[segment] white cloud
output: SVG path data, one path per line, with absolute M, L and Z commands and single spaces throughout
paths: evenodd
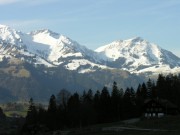
M 27 2 L 29 3 L 27 4 L 32 5 L 38 5 L 43 4 L 52 3 L 57 1 L 59 0 L 31 0 Z
M 5 5 L 17 3 L 25 3 L 29 5 L 37 5 L 50 3 L 59 1 L 57 0 L 0 0 L 0 5 Z
M 15 3 L 23 1 L 24 0 L 0 0 L 0 5 L 12 4 Z

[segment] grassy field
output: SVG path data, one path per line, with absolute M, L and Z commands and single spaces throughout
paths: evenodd
M 0 106 L 3 110 L 3 111 L 7 117 L 26 117 L 27 112 L 28 108 L 28 104 L 26 103 L 7 103 L 5 104 L 0 104 Z
M 141 119 L 138 121 L 137 121 L 130 123 L 124 121 L 120 122 L 104 124 L 96 125 L 94 125 L 90 127 L 79 130 L 70 131 L 68 135 L 179 135 L 180 133 L 180 116 L 168 116 L 163 118 L 157 119 Z
M 12 117 L 16 115 L 16 116 L 25 117 L 26 117 L 27 113 L 27 110 L 23 110 L 17 111 L 11 110 L 13 111 L 6 111 L 4 112 L 7 117 Z
M 65 135 L 180 135 L 180 115 L 176 116 L 167 116 L 162 118 L 148 119 L 141 118 L 122 121 L 112 123 L 100 124 L 93 125 L 85 128 L 77 129 L 67 129 L 67 131 L 63 131 Z M 24 119 L 12 117 L 15 116 L 15 115 L 25 117 L 27 113 L 28 108 L 28 104 L 18 103 L 8 103 L 10 104 L 0 105 L 3 109 L 8 119 L 5 121 L 0 122 L 0 134 L 1 134 L 3 130 L 3 135 L 5 132 L 12 133 L 16 133 L 14 132 L 19 130 L 15 126 L 17 125 L 22 125 Z M 46 135 L 50 135 L 48 132 Z

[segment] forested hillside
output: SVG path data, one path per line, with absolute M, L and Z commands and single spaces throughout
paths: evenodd
M 46 109 L 40 106 L 36 106 L 33 101 L 33 99 L 30 100 L 30 104 L 26 119 L 26 122 L 23 129 L 23 132 L 27 132 L 30 130 L 35 130 L 35 128 L 40 128 L 39 125 L 42 125 L 50 130 L 54 130 L 67 128 L 80 127 L 85 127 L 93 124 L 102 123 L 113 122 L 142 116 L 143 110 L 144 101 L 147 99 L 166 99 L 176 105 L 180 109 L 180 98 L 179 100 L 180 92 L 180 76 L 172 75 L 165 76 L 159 75 L 157 82 L 153 82 L 150 78 L 146 83 L 140 84 L 136 91 L 132 88 L 127 88 L 124 93 L 123 88 L 118 88 L 116 82 L 114 82 L 112 87 L 112 91 L 109 91 L 105 86 L 101 91 L 97 90 L 94 94 L 90 88 L 88 91 L 84 91 L 83 94 L 76 93 L 72 94 L 65 89 L 61 90 L 57 96 L 53 95 L 50 97 L 49 104 L 48 108 Z

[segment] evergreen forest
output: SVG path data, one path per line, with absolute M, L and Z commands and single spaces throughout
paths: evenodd
M 84 91 L 82 94 L 76 93 L 71 94 L 68 90 L 63 89 L 56 95 L 51 95 L 47 109 L 40 105 L 35 104 L 32 97 L 29 102 L 29 106 L 25 122 L 22 129 L 22 133 L 35 133 L 39 131 L 45 130 L 52 131 L 57 130 L 61 130 L 73 128 L 80 128 L 89 126 L 94 124 L 103 123 L 108 123 L 133 118 L 142 117 L 144 101 L 147 99 L 154 99 L 159 98 L 168 100 L 174 104 L 179 108 L 180 106 L 180 75 L 169 75 L 165 76 L 160 74 L 156 82 L 155 82 L 150 79 L 145 83 L 139 84 L 138 88 L 134 89 L 133 87 L 127 88 L 124 91 L 122 88 L 118 88 L 115 81 L 112 86 L 112 90 L 110 90 L 105 86 L 100 90 L 95 91 L 90 89 L 88 91 Z

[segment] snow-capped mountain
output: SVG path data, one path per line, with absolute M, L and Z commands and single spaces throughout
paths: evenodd
M 161 73 L 180 73 L 180 59 L 172 53 L 160 47 L 141 38 L 136 38 L 125 40 L 115 41 L 99 48 L 94 51 L 83 46 L 67 37 L 57 33 L 55 33 L 47 29 L 34 31 L 29 33 L 24 33 L 3 25 L 0 25 L 0 71 L 1 75 L 0 80 L 0 89 L 1 87 L 0 95 L 7 98 L 11 97 L 19 99 L 27 99 L 30 97 L 34 97 L 40 100 L 43 100 L 53 94 L 59 92 L 59 89 L 66 88 L 70 90 L 80 90 L 80 91 L 91 88 L 95 90 L 100 89 L 104 86 L 106 86 L 111 89 L 113 80 L 117 82 L 121 88 L 126 88 L 132 86 L 135 88 L 138 84 L 143 82 L 145 78 Z M 144 74 L 137 75 L 141 73 Z
M 180 72 L 180 59 L 172 53 L 168 51 L 163 49 L 155 44 L 149 42 L 139 37 L 131 39 L 125 40 L 115 41 L 107 45 L 100 47 L 94 51 L 87 48 L 81 45 L 75 41 L 65 36 L 51 31 L 47 29 L 34 31 L 29 33 L 24 33 L 3 25 L 0 25 L 0 61 L 3 61 L 4 58 L 17 58 L 35 65 L 44 65 L 47 67 L 56 67 L 60 66 L 65 68 L 69 70 L 74 70 L 80 73 L 91 72 L 95 71 L 98 69 L 121 69 L 126 70 L 132 73 L 150 73 L 170 73 Z
M 1 25 L 0 26 L 0 38 L 1 42 L 0 47 L 2 48 L 1 51 L 1 58 L 5 56 L 9 55 L 10 58 L 10 54 L 14 56 L 17 56 L 17 51 L 20 55 L 21 59 L 27 60 L 23 57 L 27 56 L 32 58 L 34 64 L 43 64 L 48 67 L 57 66 L 61 65 L 70 70 L 77 70 L 80 72 L 93 71 L 94 66 L 95 67 L 106 68 L 106 66 L 102 65 L 100 65 L 101 61 L 98 56 L 98 54 L 91 50 L 86 48 L 86 47 L 81 45 L 67 37 L 53 32 L 47 29 L 43 30 L 34 31 L 26 34 L 19 31 L 14 30 L 7 26 Z M 12 48 L 15 48 L 16 52 L 16 55 L 15 53 Z M 82 68 L 86 65 L 86 69 Z M 7 47 L 12 49 L 9 49 L 7 51 Z M 8 54 L 4 52 L 8 52 L 10 52 Z M 32 64 L 32 59 L 31 62 Z
M 126 40 L 115 41 L 107 45 L 100 47 L 94 51 L 98 52 L 101 56 L 101 58 L 105 60 L 107 65 L 108 66 L 116 68 L 121 68 L 125 70 L 127 70 L 134 73 L 151 72 L 162 73 L 175 72 L 180 71 L 180 58 L 179 58 L 172 53 L 168 51 L 163 49 L 155 44 L 149 42 L 139 37 L 134 38 Z

